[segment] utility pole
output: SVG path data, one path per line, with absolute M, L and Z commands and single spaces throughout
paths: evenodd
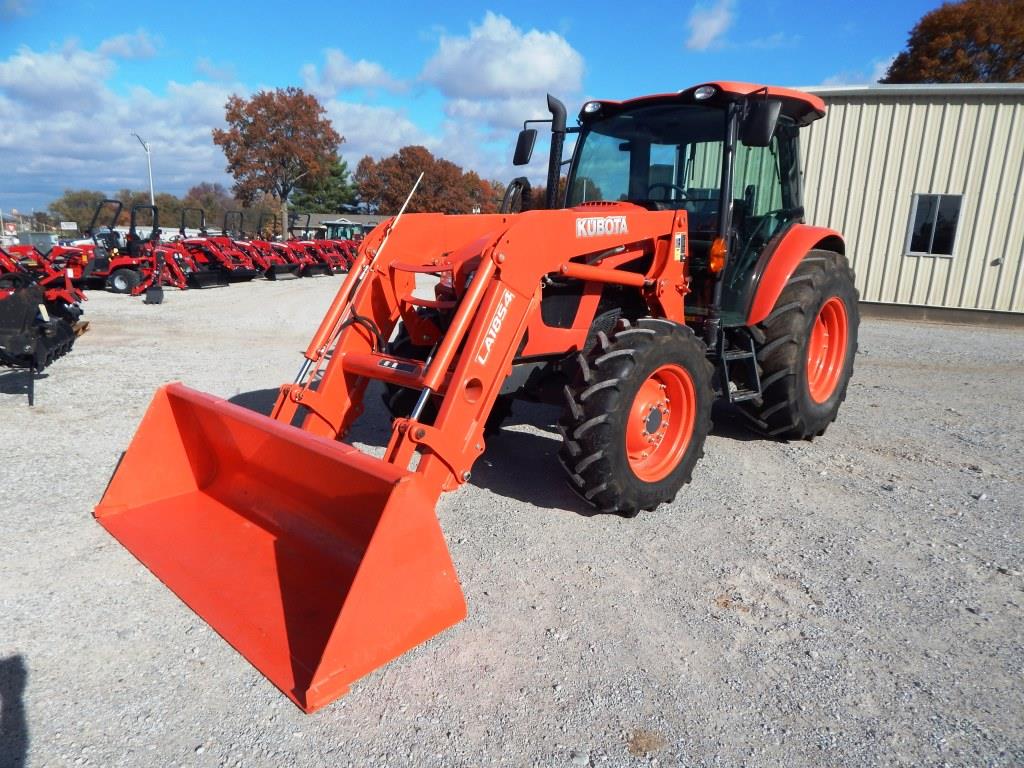
M 147 160 L 151 205 L 155 206 L 155 197 L 154 190 L 150 147 L 149 143 L 144 141 L 134 130 L 131 135 L 135 136 L 144 149 L 146 154 Z

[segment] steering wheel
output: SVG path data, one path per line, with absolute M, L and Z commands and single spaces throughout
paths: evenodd
M 654 183 L 649 186 L 647 192 L 649 199 L 655 199 L 651 195 L 654 190 L 658 188 L 664 188 L 666 192 L 665 202 L 671 200 L 670 194 L 673 190 L 679 193 L 679 196 L 674 200 L 679 201 L 687 201 L 687 190 L 683 187 L 679 185 L 670 183 Z
M 747 238 L 747 242 L 754 242 L 755 238 L 760 236 L 763 237 L 762 230 L 766 229 L 766 225 L 770 224 L 776 219 L 783 222 L 790 212 L 786 209 L 778 209 L 769 211 L 762 215 L 759 221 Z

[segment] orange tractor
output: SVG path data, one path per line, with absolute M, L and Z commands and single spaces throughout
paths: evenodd
M 434 510 L 439 495 L 470 480 L 472 467 L 485 451 L 485 428 L 499 399 L 519 397 L 555 401 L 563 406 L 561 458 L 571 487 L 598 510 L 630 516 L 674 499 L 703 452 L 715 399 L 737 404 L 760 432 L 786 439 L 813 439 L 835 419 L 852 372 L 858 326 L 858 298 L 840 234 L 802 222 L 798 130 L 825 114 L 822 100 L 800 91 L 716 81 L 671 94 L 584 104 L 576 127 L 567 128 L 565 108 L 549 95 L 551 140 L 545 210 L 489 215 L 398 214 L 361 241 L 354 265 L 310 343 L 295 383 L 283 385 L 269 417 L 173 382 L 158 391 L 95 513 L 100 523 L 301 708 L 310 712 L 344 693 L 353 681 L 464 618 L 466 604 Z M 385 382 L 394 413 L 390 440 L 381 459 L 345 443 L 371 381 Z M 523 127 L 515 163 L 528 163 L 537 130 Z M 560 168 L 569 165 L 565 200 L 556 199 Z M 561 157 L 566 134 L 578 133 L 571 159 Z M 157 455 L 164 470 L 156 476 L 148 469 Z M 427 280 L 435 284 L 433 297 L 422 295 Z

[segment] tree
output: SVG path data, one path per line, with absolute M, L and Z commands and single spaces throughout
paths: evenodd
M 473 204 L 473 210 L 478 209 L 480 213 L 494 213 L 498 212 L 505 190 L 505 185 L 500 182 L 482 179 L 475 171 L 467 171 L 462 178 L 462 183 L 466 188 L 466 192 Z
M 339 158 L 332 163 L 328 174 L 320 180 L 309 183 L 303 178 L 295 190 L 292 202 L 293 209 L 299 213 L 340 213 L 349 208 L 355 201 L 356 193 L 346 161 Z
M 155 205 L 158 207 L 160 227 L 165 234 L 171 234 L 177 231 L 180 225 L 181 213 L 183 205 L 183 201 L 175 195 L 168 193 L 157 193 L 155 196 Z
M 196 185 L 189 189 L 182 201 L 182 208 L 199 208 L 204 211 L 207 224 L 209 228 L 216 229 L 222 220 L 225 211 L 242 207 L 222 184 L 205 182 Z M 188 218 L 188 225 L 199 225 L 198 214 L 190 214 Z M 176 223 L 180 226 L 180 212 Z
M 407 210 L 411 212 L 437 212 L 453 214 L 471 213 L 478 208 L 482 213 L 496 210 L 505 188 L 498 182 L 484 181 L 474 172 L 464 173 L 460 167 L 450 161 L 436 157 L 423 146 L 406 146 L 390 157 L 377 161 L 368 156 L 359 161 L 355 175 L 360 201 L 369 208 L 385 215 L 397 214 L 421 172 L 425 175 Z
M 259 91 L 249 100 L 232 95 L 225 106 L 226 129 L 213 129 L 212 134 L 214 143 L 223 149 L 227 162 L 227 170 L 235 179 L 234 192 L 239 199 L 247 203 L 264 193 L 275 195 L 281 204 L 282 220 L 287 221 L 287 205 L 289 196 L 300 180 L 307 184 L 315 184 L 329 174 L 332 165 L 337 159 L 338 146 L 345 140 L 332 126 L 323 107 L 315 97 L 298 88 L 290 87 L 271 91 Z
M 523 210 L 538 210 L 546 208 L 547 187 L 545 182 L 545 185 L 532 189 L 528 204 L 524 204 Z M 567 176 L 560 176 L 557 189 L 555 202 L 556 206 L 560 206 L 564 204 L 567 188 Z M 601 199 L 601 190 L 588 180 L 590 186 L 587 187 L 587 197 L 592 200 L 597 199 Z M 581 177 L 576 184 L 581 185 L 582 181 L 585 177 Z
M 1024 3 L 1019 0 L 963 0 L 945 4 L 923 16 L 910 32 L 906 50 L 897 55 L 880 83 L 964 83 L 987 82 L 1024 82 Z
M 57 221 L 72 221 L 76 222 L 80 231 L 84 231 L 88 226 L 98 204 L 107 197 L 103 192 L 90 190 L 65 190 L 62 195 L 50 204 L 49 211 Z
M 118 200 L 123 203 L 123 207 L 116 223 L 120 226 L 128 226 L 130 222 L 130 215 L 133 208 L 138 205 L 150 206 L 150 196 L 148 190 L 131 190 L 126 188 L 120 190 L 113 195 L 113 199 Z M 150 219 L 150 213 L 140 213 L 139 218 L 140 228 L 145 221 L 147 227 Z
M 31 218 L 31 227 L 33 231 L 48 231 L 59 224 L 53 220 L 51 215 L 44 211 L 33 211 Z

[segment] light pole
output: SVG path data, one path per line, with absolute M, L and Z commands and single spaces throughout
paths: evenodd
M 155 206 L 155 198 L 153 180 L 151 158 L 150 147 L 149 143 L 144 141 L 134 130 L 131 135 L 135 136 L 144 149 L 147 157 L 147 162 L 148 170 L 151 205 Z

